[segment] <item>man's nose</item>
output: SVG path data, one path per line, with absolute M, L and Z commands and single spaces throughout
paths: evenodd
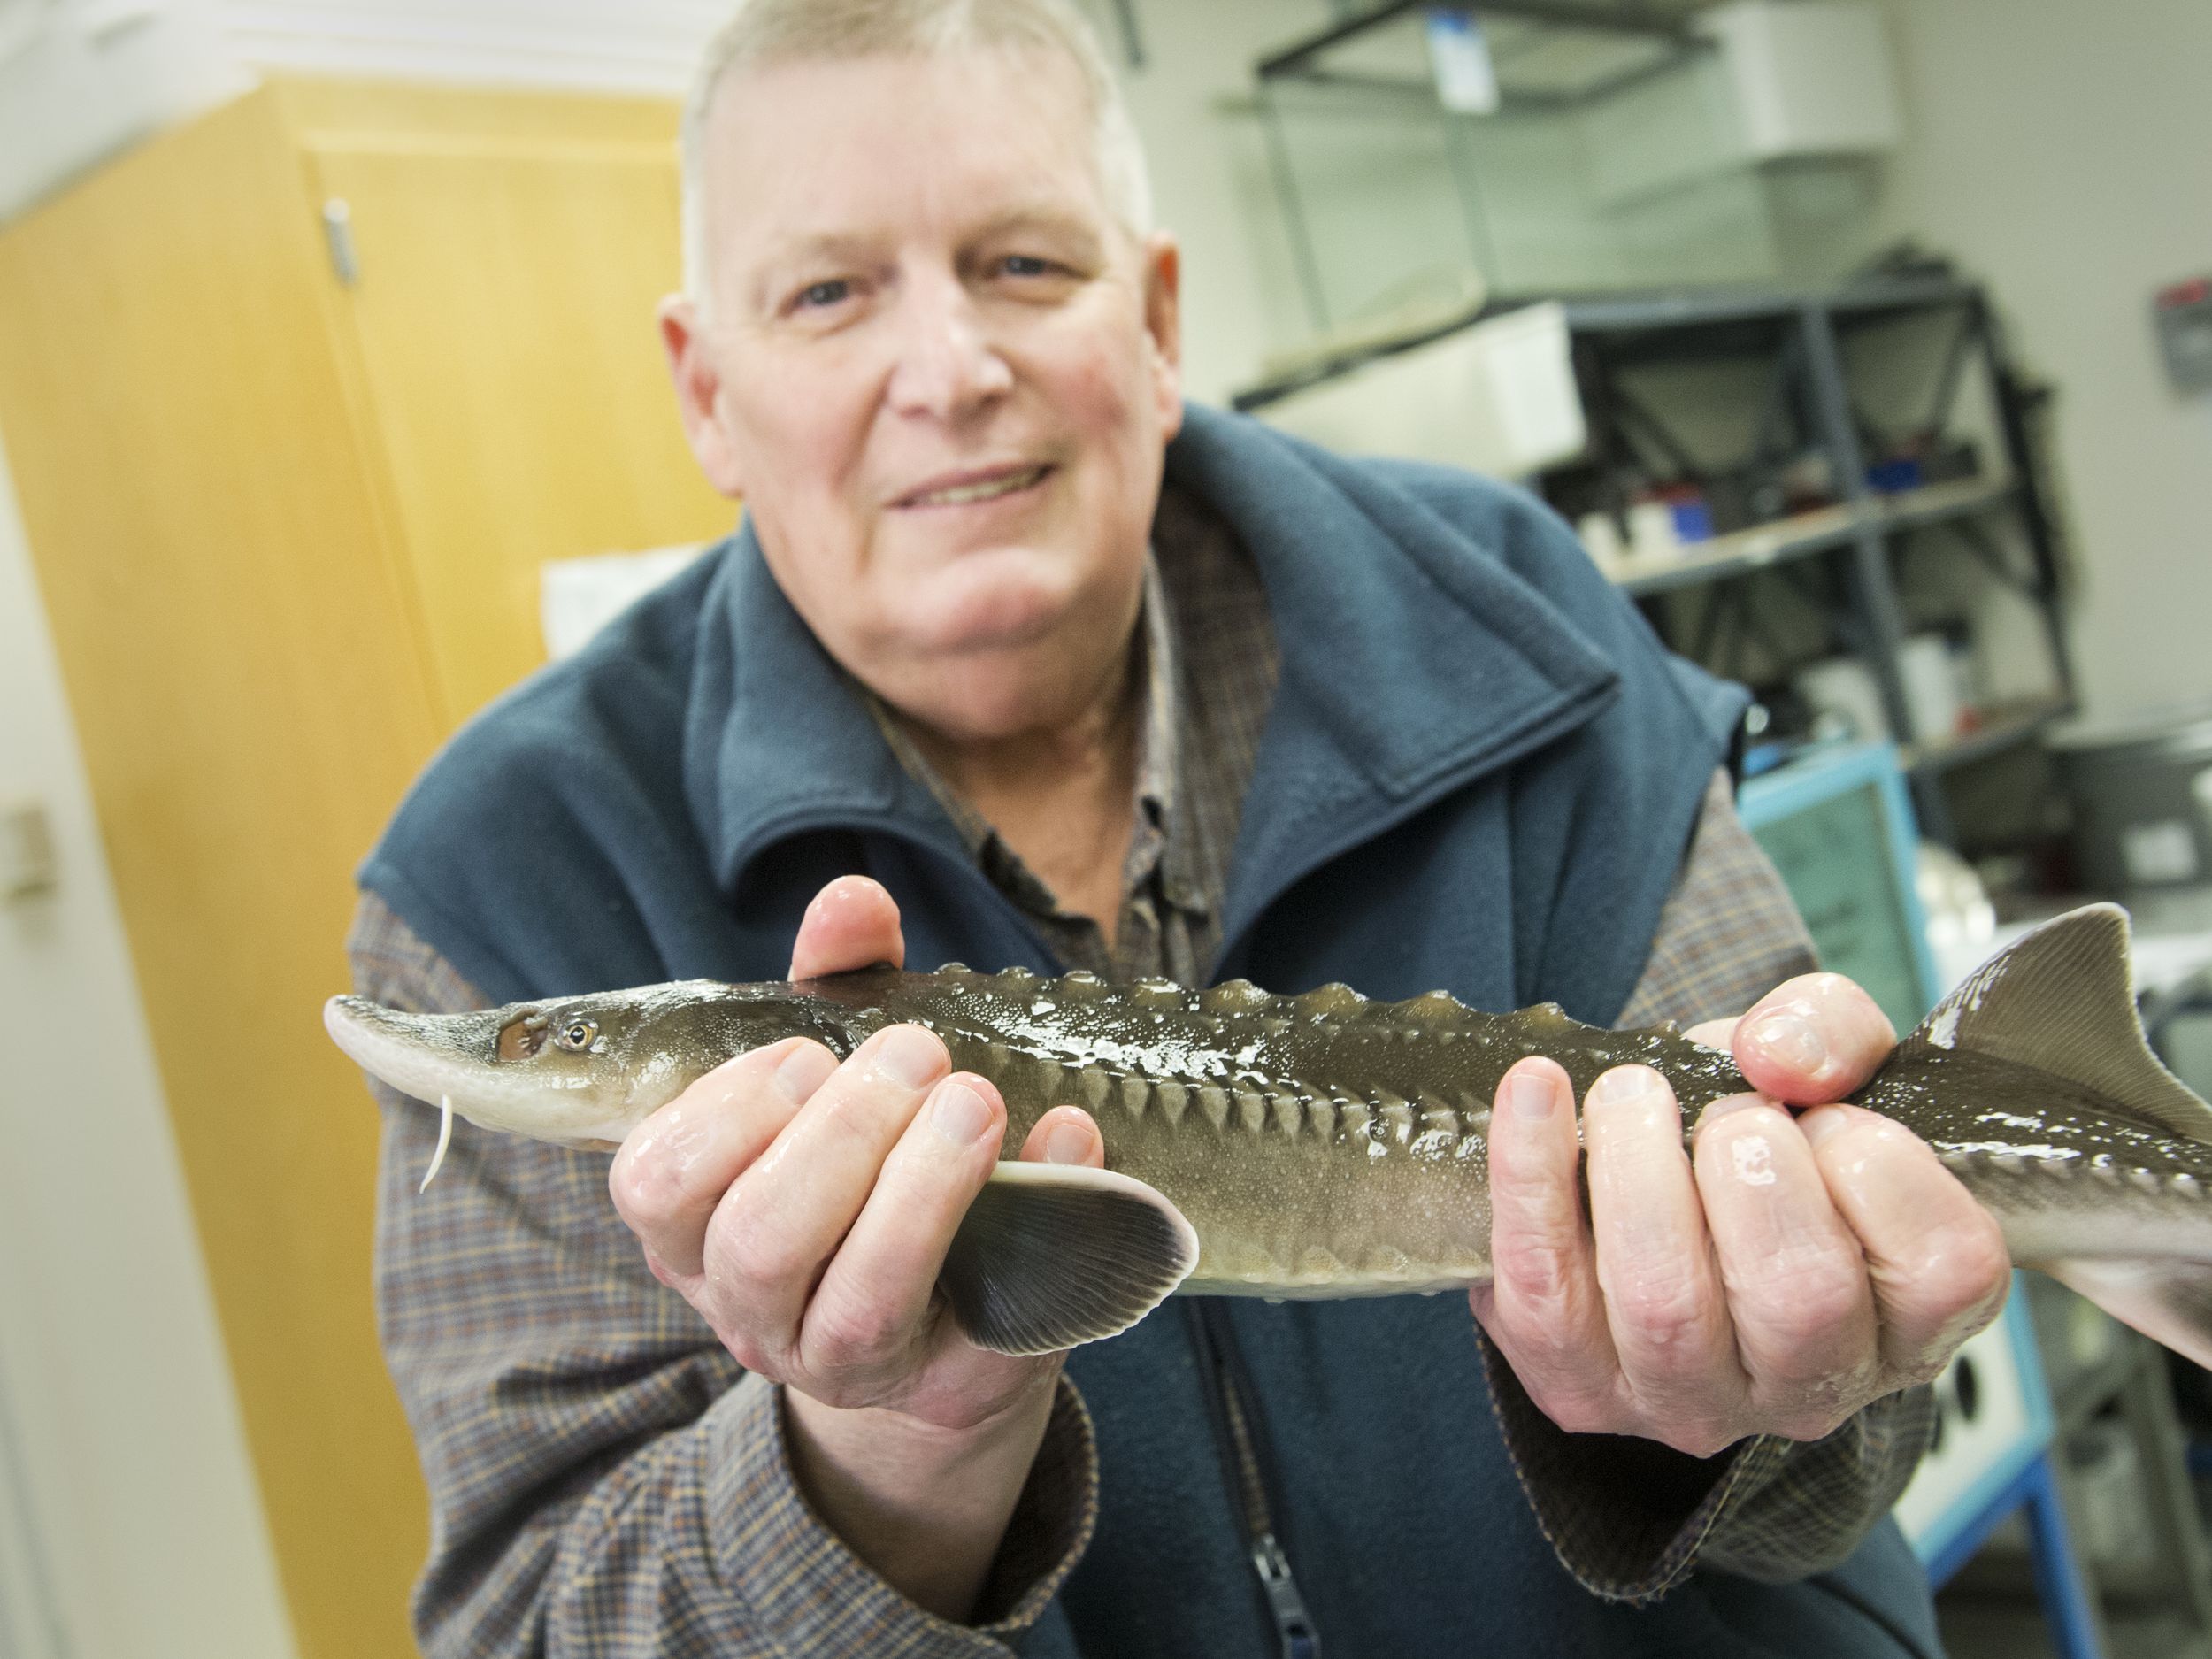
M 986 324 L 965 286 L 955 279 L 910 284 L 902 296 L 897 334 L 897 355 L 887 394 L 896 411 L 947 419 L 958 418 L 1002 395 L 1012 387 L 1012 371 L 989 336 Z

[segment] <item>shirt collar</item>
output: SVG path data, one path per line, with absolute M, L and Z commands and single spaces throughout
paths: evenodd
M 1188 856 L 1175 813 L 1179 762 L 1179 652 L 1171 604 L 1154 550 L 1148 549 L 1144 564 L 1137 638 L 1141 641 L 1142 672 L 1138 682 L 1137 741 L 1130 867 L 1125 871 L 1125 891 L 1148 876 L 1155 861 L 1164 868 L 1171 899 L 1189 910 L 1202 902 L 1187 877 Z M 847 674 L 852 692 L 865 706 L 885 743 L 907 774 L 925 787 L 948 818 L 971 857 L 995 879 L 1017 890 L 1033 908 L 1045 909 L 1056 900 L 990 823 L 958 794 L 923 752 L 895 710 L 867 686 Z

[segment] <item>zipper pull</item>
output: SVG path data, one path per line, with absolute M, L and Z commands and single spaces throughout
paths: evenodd
M 1283 1659 L 1319 1659 L 1320 1649 L 1317 1634 L 1307 1612 L 1286 1555 L 1271 1532 L 1260 1532 L 1252 1549 L 1252 1559 L 1281 1639 Z

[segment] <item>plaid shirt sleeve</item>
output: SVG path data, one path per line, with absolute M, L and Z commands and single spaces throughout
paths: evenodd
M 1481 1344 L 1502 1428 L 1528 1499 L 1562 1562 L 1588 1590 L 1613 1600 L 1647 1601 L 1677 1584 L 1697 1563 L 1771 1582 L 1803 1577 L 1838 1564 L 1897 1499 L 1925 1448 L 1932 1420 L 1932 1392 L 1916 1386 L 1873 1403 L 1818 1442 L 1757 1436 L 1702 1461 L 1640 1438 L 1568 1434 L 1542 1414 L 1487 1340 Z M 1649 959 L 1619 1021 L 1626 1028 L 1673 1018 L 1686 1025 L 1740 1013 L 1781 980 L 1818 966 L 1810 939 L 1774 867 L 1737 817 L 1726 773 L 1715 777 L 1682 870 L 1663 910 Z
M 780 1390 L 741 1371 L 689 1305 L 654 1280 L 606 1192 L 607 1156 L 496 1136 L 459 1122 L 437 1181 L 416 1193 L 436 1142 L 436 1113 L 373 1085 L 384 1119 L 374 1282 L 384 1350 L 417 1442 L 431 1499 L 432 1546 L 412 1607 L 418 1635 L 428 1655 L 655 1655 L 658 1659 L 807 1655 L 924 1659 L 999 1655 L 1036 1620 L 1087 1545 L 1097 1512 L 1096 1459 L 1087 1416 L 1073 1386 L 1064 1379 L 1045 1438 L 993 1568 L 977 1626 L 956 1626 L 915 1606 L 871 1571 L 815 1516 L 795 1485 L 786 1453 Z M 484 999 L 373 895 L 363 899 L 349 945 L 358 993 L 386 1004 L 434 1012 L 483 1007 Z

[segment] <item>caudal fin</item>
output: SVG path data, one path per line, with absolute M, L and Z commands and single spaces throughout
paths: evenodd
M 978 1346 L 1017 1356 L 1048 1353 L 1115 1334 L 1139 1321 L 1179 1286 L 1198 1261 L 1197 1236 L 1179 1210 L 1156 1189 L 1125 1175 L 1081 1166 L 1003 1161 L 974 1202 L 956 1233 L 938 1280 L 964 1333 Z
M 1901 1045 L 1979 1053 L 2044 1071 L 2093 1092 L 2112 1112 L 2177 1138 L 2212 1143 L 2212 1107 L 2177 1079 L 2152 1053 L 2137 1015 L 2126 911 L 2108 902 L 2075 910 L 2039 927 L 1991 958 L 1958 987 Z
M 2108 1112 L 2176 1139 L 2212 1143 L 2212 1107 L 2174 1077 L 2150 1049 L 2138 1016 L 2124 910 L 2101 903 L 2070 912 L 2030 933 L 1978 969 L 1906 1041 L 1906 1044 L 1983 1054 L 2045 1071 L 2093 1092 Z M 2201 1364 L 2212 1369 L 2212 1263 L 2189 1256 L 2082 1256 L 2032 1263 L 2122 1322 Z M 2178 1202 L 2206 1204 L 2203 1242 L 2212 1255 L 2212 1198 L 2194 1196 Z

